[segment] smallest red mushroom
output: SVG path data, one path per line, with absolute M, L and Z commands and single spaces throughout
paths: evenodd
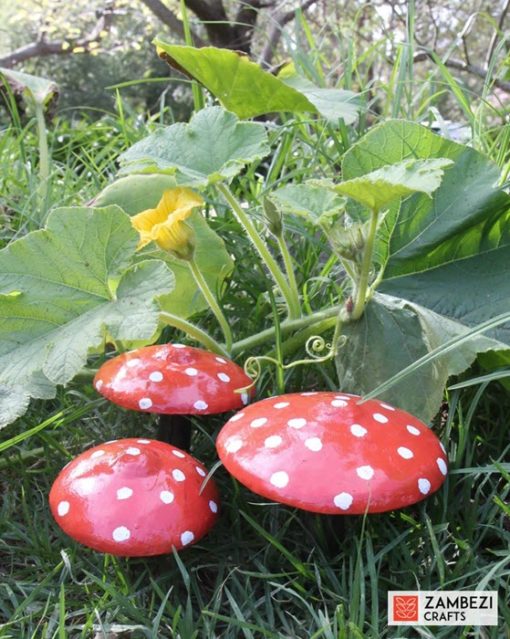
M 95 550 L 121 556 L 149 556 L 169 553 L 174 548 L 178 550 L 197 541 L 208 532 L 216 521 L 219 505 L 218 491 L 212 479 L 201 489 L 208 470 L 201 463 L 185 452 L 161 442 L 139 438 L 112 441 L 87 450 L 72 461 L 59 474 L 52 487 L 49 498 L 51 511 L 57 523 L 70 537 Z
M 227 359 L 202 349 L 176 344 L 165 344 L 141 348 L 118 356 L 104 363 L 95 376 L 94 383 L 96 390 L 114 403 L 131 410 L 162 414 L 213 414 L 240 409 L 250 401 L 251 393 L 241 390 L 251 385 L 252 381 L 237 364 Z

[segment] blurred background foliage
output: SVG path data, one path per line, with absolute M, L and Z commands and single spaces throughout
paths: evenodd
M 433 105 L 442 111 L 445 118 L 456 119 L 462 110 L 457 101 L 448 100 L 449 89 L 442 87 L 438 70 L 443 64 L 455 77 L 461 91 L 467 92 L 475 103 L 482 97 L 495 118 L 505 120 L 509 93 L 508 56 L 509 0 L 453 0 L 443 3 L 432 0 L 374 0 L 370 2 L 363 0 L 216 0 L 98 0 L 27 0 L 12 2 L 1 0 L 0 8 L 0 65 L 54 79 L 61 88 L 59 111 L 71 117 L 76 107 L 86 108 L 93 119 L 114 106 L 115 86 L 122 85 L 122 97 L 136 111 L 156 112 L 163 104 L 171 106 L 176 119 L 185 119 L 193 108 L 187 81 L 173 71 L 175 79 L 169 82 L 170 71 L 156 56 L 151 41 L 157 33 L 174 42 L 183 42 L 183 8 L 189 21 L 192 39 L 198 45 L 210 44 L 242 50 L 266 67 L 272 67 L 291 57 L 311 79 L 323 85 L 364 90 L 370 109 L 375 116 L 388 116 L 386 94 L 394 85 L 393 70 L 409 68 L 409 103 L 419 105 L 420 112 L 408 113 L 409 117 L 425 117 L 428 106 Z M 408 33 L 413 33 L 413 41 L 404 45 Z M 490 76 L 490 92 L 483 91 Z M 402 57 L 414 64 L 402 65 Z

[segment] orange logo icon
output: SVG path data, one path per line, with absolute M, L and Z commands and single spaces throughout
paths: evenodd
M 393 620 L 405 622 L 414 621 L 418 621 L 418 596 L 414 595 L 401 595 L 399 596 L 394 596 L 393 601 Z

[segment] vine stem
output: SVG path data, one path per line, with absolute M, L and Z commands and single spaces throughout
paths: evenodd
M 286 243 L 282 233 L 276 236 L 276 237 L 284 263 L 290 290 L 292 297 L 292 302 L 295 308 L 299 309 L 299 317 L 300 313 L 300 304 L 298 288 L 291 257 Z
M 351 316 L 351 320 L 358 320 L 363 313 L 366 301 L 369 277 L 372 264 L 372 260 L 378 221 L 378 210 L 374 209 L 371 212 L 371 217 L 368 236 L 366 242 L 359 278 L 356 287 L 356 292 L 354 306 Z
M 38 189 L 39 203 L 41 211 L 41 221 L 43 218 L 43 213 L 47 196 L 49 173 L 49 154 L 45 118 L 42 104 L 36 103 L 35 108 L 35 112 L 37 124 L 39 155 L 39 184 Z
M 188 262 L 189 267 L 196 282 L 201 291 L 219 323 L 225 338 L 226 351 L 230 352 L 232 347 L 233 338 L 230 326 L 223 313 L 215 297 L 206 281 L 195 260 L 191 258 Z
M 329 318 L 336 316 L 342 309 L 343 305 L 337 305 L 322 311 L 320 311 L 299 319 L 289 319 L 281 322 L 280 327 L 282 335 L 295 331 L 301 330 Z M 274 326 L 249 337 L 234 343 L 232 347 L 232 357 L 246 350 L 249 350 L 274 338 L 277 329 Z
M 180 330 L 184 332 L 210 350 L 226 357 L 230 357 L 229 353 L 225 350 L 226 349 L 207 333 L 193 324 L 179 317 L 165 311 L 160 311 L 160 320 L 164 323 Z
M 219 182 L 216 187 L 223 196 L 232 209 L 237 219 L 246 231 L 249 238 L 258 252 L 267 267 L 285 299 L 290 319 L 296 319 L 300 317 L 301 313 L 299 302 L 294 297 L 291 289 L 283 273 L 277 263 L 260 237 L 253 223 L 227 185 Z

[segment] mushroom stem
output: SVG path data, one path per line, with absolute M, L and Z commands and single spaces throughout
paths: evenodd
M 189 416 L 185 415 L 171 414 L 173 415 L 161 414 L 158 421 L 157 440 L 167 443 L 187 452 L 190 450 L 192 428 L 192 424 Z

